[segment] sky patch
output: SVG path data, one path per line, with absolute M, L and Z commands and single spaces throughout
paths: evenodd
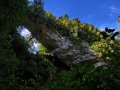
M 104 24 L 104 27 L 107 27 L 111 28 L 112 27 L 116 29 L 116 31 L 119 27 L 119 30 L 120 23 L 118 24 L 117 20 L 120 15 L 120 0 L 63 0 L 65 1 L 57 0 L 46 0 L 45 3 L 45 10 L 48 11 L 52 12 L 54 15 L 58 17 L 62 15 L 67 14 L 69 15 L 70 19 L 75 18 L 79 18 L 82 23 L 88 23 L 92 24 L 97 28 L 103 27 Z

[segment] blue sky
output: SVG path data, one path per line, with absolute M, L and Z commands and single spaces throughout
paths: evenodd
M 107 27 L 111 28 L 115 28 L 117 30 L 119 29 L 120 31 L 120 23 L 117 22 L 117 19 L 120 14 L 120 0 L 44 0 L 44 8 L 47 12 L 48 11 L 52 12 L 52 14 L 58 17 L 62 15 L 67 14 L 69 15 L 70 19 L 74 18 L 78 18 L 82 21 L 80 22 L 86 23 L 90 23 L 94 25 L 96 27 L 102 30 L 103 29 L 107 26 Z
M 29 42 L 29 46 L 28 51 L 31 53 L 35 54 L 40 50 L 39 47 L 40 43 L 34 38 Z M 26 28 L 23 26 L 19 26 L 17 29 L 18 33 L 23 37 L 24 37 L 25 41 L 29 38 L 30 39 L 32 35 L 30 31 Z

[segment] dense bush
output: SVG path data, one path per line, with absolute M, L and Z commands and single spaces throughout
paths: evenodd
M 19 1 L 11 0 L 6 0 L 8 1 L 5 0 L 4 1 L 0 1 L 0 8 L 1 6 L 0 11 L 0 19 L 1 23 L 0 24 L 2 29 L 8 28 L 6 29 L 8 29 L 12 27 L 15 27 L 21 23 L 22 23 L 23 19 L 25 18 L 27 7 L 27 0 L 17 0 Z
M 84 65 L 79 65 L 74 68 L 70 71 L 64 72 L 62 72 L 58 78 L 58 81 L 52 82 L 51 84 L 51 82 L 41 89 L 42 90 L 81 90 L 79 89 L 84 90 L 114 90 L 112 89 L 118 90 L 120 89 L 119 84 L 120 86 L 120 76 L 119 78 L 120 71 L 120 67 L 118 66 L 113 66 L 115 65 L 104 67 L 106 66 L 102 67 L 94 68 L 93 66 L 88 64 L 88 65 L 86 64 Z
M 22 90 L 20 89 L 28 90 L 35 89 L 40 87 L 50 79 L 52 79 L 53 72 L 54 68 L 51 62 L 50 62 L 46 59 L 41 57 L 38 55 L 30 54 L 28 51 L 28 45 L 24 40 L 17 32 L 16 27 L 20 25 L 23 21 L 26 15 L 27 5 L 27 0 L 16 0 L 18 1 L 12 0 L 2 0 L 4 1 L 0 1 L 0 41 L 0 90 Z
M 100 41 L 102 42 L 96 42 L 91 46 L 94 51 L 96 54 L 97 55 L 99 55 L 97 56 L 105 60 L 114 60 L 112 59 L 116 60 L 119 60 L 120 56 L 119 57 L 120 49 L 120 42 L 118 41 L 108 40 L 110 41 L 106 40 L 108 41 L 105 40 Z

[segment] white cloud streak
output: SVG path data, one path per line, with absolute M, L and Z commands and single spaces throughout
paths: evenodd
M 115 22 L 116 23 L 106 24 L 99 25 L 101 26 L 97 28 L 100 30 L 103 31 L 105 30 L 105 27 L 107 27 L 111 29 L 115 29 L 116 31 L 120 30 L 120 24 Z
M 110 12 L 110 16 L 119 15 L 120 15 L 120 8 L 114 7 L 116 6 L 111 6 L 108 8 Z

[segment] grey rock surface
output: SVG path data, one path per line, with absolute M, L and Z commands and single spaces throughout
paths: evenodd
M 76 44 L 72 42 L 69 38 L 69 37 L 61 35 L 57 30 L 51 29 L 43 25 L 43 26 L 36 23 L 34 23 L 29 20 L 28 19 L 26 23 L 25 21 L 25 27 L 29 29 L 35 38 L 47 48 L 51 50 L 57 57 L 57 58 L 67 65 L 70 66 L 74 64 L 77 64 L 84 61 L 91 60 L 95 60 L 97 58 L 96 55 L 95 55 L 90 47 L 89 43 L 85 41 L 80 41 L 81 47 L 80 46 L 80 45 L 76 43 Z

